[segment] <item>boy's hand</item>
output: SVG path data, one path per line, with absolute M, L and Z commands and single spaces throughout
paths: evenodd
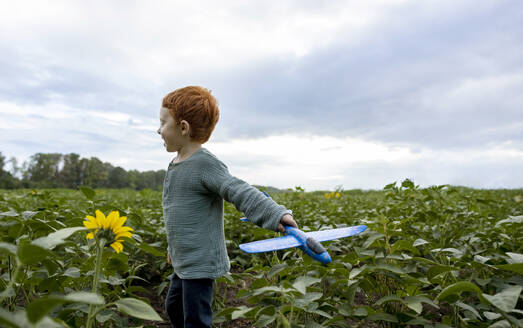
M 168 264 L 172 265 L 172 261 L 171 260 L 169 252 L 167 255 L 167 260 Z
M 278 225 L 277 230 L 283 233 L 285 232 L 285 227 L 283 226 L 291 226 L 297 228 L 298 228 L 297 224 L 291 215 L 287 213 L 283 215 Z

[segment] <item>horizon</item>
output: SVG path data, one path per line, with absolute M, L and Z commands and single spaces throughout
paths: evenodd
M 379 188 L 353 188 L 347 189 L 342 185 L 338 185 L 331 189 L 322 189 L 308 190 L 299 185 L 284 187 L 278 187 L 267 185 L 251 184 L 258 189 L 267 191 L 273 193 L 300 192 L 299 191 L 314 193 L 315 192 L 345 192 L 360 191 L 364 192 L 375 191 L 383 191 L 387 190 L 390 184 L 392 187 L 403 188 L 401 183 L 410 181 L 414 185 L 416 189 L 424 189 L 436 187 L 465 189 L 478 190 L 523 190 L 523 188 L 507 188 L 503 187 L 495 188 L 477 188 L 461 185 L 444 184 L 438 185 L 421 186 L 414 181 L 407 178 L 399 181 L 392 181 Z M 84 187 L 91 188 L 94 190 L 115 189 L 128 189 L 135 190 L 131 187 L 91 187 L 81 184 L 74 188 L 60 187 L 38 188 L 39 189 L 47 190 L 58 189 L 66 189 L 79 190 Z M 9 161 L 7 171 L 13 174 L 13 176 L 22 181 L 21 169 L 23 171 L 24 165 L 29 165 L 29 160 L 17 166 L 19 171 L 14 174 L 11 159 L 5 159 Z M 80 155 L 82 154 L 75 154 L 80 156 L 79 159 L 87 159 L 96 158 L 105 164 L 109 164 L 115 168 L 121 168 L 128 172 L 133 171 L 138 171 L 139 173 L 165 171 L 164 169 L 143 171 L 131 169 L 132 170 L 126 170 L 120 166 L 116 166 L 111 163 L 96 157 L 87 158 Z M 63 170 L 63 158 L 60 161 L 59 169 Z M 16 189 L 30 190 L 35 188 L 26 187 Z M 156 189 L 147 187 L 139 190 L 147 189 L 154 190 Z M 59 154 L 63 156 L 73 154 L 75 153 L 71 153 L 69 154 Z

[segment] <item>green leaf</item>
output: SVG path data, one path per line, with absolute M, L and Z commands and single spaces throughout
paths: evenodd
M 374 304 L 379 305 L 380 305 L 387 302 L 396 301 L 403 303 L 403 299 L 396 295 L 389 295 L 381 298 Z
M 31 219 L 33 217 L 40 212 L 34 211 L 25 211 L 23 212 L 22 213 L 22 218 L 25 220 Z
M 302 296 L 303 297 L 297 298 L 295 300 L 295 304 L 296 306 L 301 308 L 305 308 L 311 303 L 319 299 L 323 296 L 323 293 L 319 292 L 309 292 Z
M 316 310 L 308 310 L 307 312 L 316 314 L 320 315 L 329 319 L 332 319 L 332 316 L 327 313 L 326 312 L 319 309 L 314 309 Z
M 434 303 L 425 297 L 410 296 L 403 299 L 396 295 L 390 295 L 383 297 L 375 303 L 378 305 L 380 305 L 387 302 L 394 302 L 392 301 L 400 302 L 404 304 L 418 314 L 422 313 L 422 302 L 431 303 L 435 305 Z
M 363 317 L 367 316 L 368 315 L 368 311 L 363 307 L 358 307 L 354 309 L 353 314 L 354 316 Z
M 307 320 L 306 325 L 305 323 L 305 328 L 323 328 L 324 326 L 313 321 Z
M 282 264 L 277 264 L 273 266 L 267 275 L 268 278 L 270 279 L 277 274 L 289 267 L 287 263 L 280 263 Z
M 0 243 L 0 252 L 6 252 L 11 254 L 12 255 L 16 256 L 17 252 L 17 246 L 9 243 L 1 242 Z
M 18 216 L 18 213 L 15 211 L 11 210 L 9 211 L 0 213 L 0 217 L 1 216 L 13 217 Z
M 299 276 L 295 281 L 292 286 L 302 294 L 306 294 L 306 287 L 308 287 L 313 284 L 320 282 L 322 280 L 317 278 L 308 276 Z
M 418 315 L 421 314 L 422 310 L 422 303 L 413 299 L 408 299 L 410 300 L 405 300 L 405 303 L 407 307 L 408 307 L 417 313 Z
M 442 290 L 442 292 L 435 298 L 438 300 L 443 300 L 449 296 L 457 294 L 458 296 L 462 292 L 466 291 L 471 292 L 475 292 L 478 296 L 479 298 L 484 300 L 482 296 L 481 289 L 474 284 L 470 282 L 466 281 L 460 281 L 449 286 Z
M 71 228 L 66 228 L 58 230 L 46 236 L 47 237 L 42 237 L 32 241 L 32 244 L 42 247 L 42 248 L 51 250 L 58 245 L 64 243 L 66 238 L 70 237 L 74 233 L 78 231 L 88 230 L 83 227 L 73 227 Z
M 414 183 L 409 179 L 405 179 L 401 184 L 401 186 L 402 188 L 413 189 L 415 188 Z
M 119 311 L 131 316 L 142 319 L 146 320 L 157 321 L 164 321 L 153 308 L 148 304 L 140 300 L 133 298 L 122 298 L 115 302 L 117 306 Z
M 420 246 L 426 244 L 430 243 L 429 242 L 425 240 L 421 239 L 417 239 L 413 242 L 413 246 Z
M 432 283 L 434 278 L 441 274 L 451 271 L 459 270 L 459 269 L 452 266 L 438 265 L 430 267 L 427 271 L 427 277 Z
M 0 307 L 0 324 L 10 325 L 8 326 L 11 327 L 20 327 L 25 323 L 23 322 L 28 320 L 24 320 L 21 318 L 25 318 L 25 311 L 20 311 L 15 314 L 16 313 L 9 312 Z
M 21 262 L 26 265 L 31 265 L 37 263 L 42 260 L 48 257 L 52 257 L 55 255 L 46 249 L 36 245 L 23 243 L 23 244 L 18 246 L 17 255 Z
M 514 264 L 495 265 L 495 267 L 503 270 L 515 272 L 519 274 L 519 275 L 523 275 L 523 263 L 512 263 Z
M 460 301 L 457 301 L 456 304 L 459 307 L 470 312 L 474 315 L 477 320 L 482 320 L 482 319 L 478 311 L 473 307 Z
M 80 191 L 90 200 L 93 200 L 95 195 L 95 191 L 92 189 L 88 187 L 79 187 Z
M 425 303 L 430 305 L 436 308 L 437 309 L 439 309 L 439 307 L 435 302 L 428 298 L 424 296 L 408 296 L 404 299 L 406 303 L 413 302 Z
M 31 327 L 34 328 L 62 328 L 65 326 L 58 323 L 45 315 L 40 321 L 35 324 L 31 324 L 28 320 L 27 315 L 25 310 L 21 310 L 14 312 L 9 312 L 0 307 L 0 326 L 4 328 L 6 324 L 8 327 L 21 328 Z
M 405 250 L 409 251 L 413 254 L 416 255 L 420 255 L 420 253 L 418 249 L 414 247 L 411 241 L 405 240 L 401 239 L 403 240 L 399 240 L 392 245 L 391 248 L 392 252 L 394 253 L 398 251 Z
M 429 324 L 432 323 L 428 320 L 422 317 L 419 317 L 415 318 L 406 322 L 405 324 L 410 326 L 411 325 L 428 325 L 428 327 L 432 327 L 433 326 Z
M 261 315 L 255 324 L 256 327 L 265 327 L 272 322 L 277 318 L 277 315 L 273 315 L 271 316 L 263 314 L 264 315 Z
M 479 263 L 484 264 L 492 258 L 488 257 L 484 257 L 479 255 L 475 255 L 474 257 L 474 261 L 478 262 Z
M 523 223 L 523 215 L 519 216 L 509 216 L 509 218 L 507 219 L 501 220 L 496 223 L 495 227 L 498 227 L 503 224 L 508 223 L 514 223 L 519 224 Z
M 492 296 L 487 294 L 483 294 L 483 297 L 489 301 L 493 305 L 505 312 L 509 312 L 515 308 L 520 294 L 523 288 L 523 287 L 519 286 L 512 286 L 503 290 L 503 291 Z
M 144 242 L 137 245 L 139 246 L 137 247 L 148 253 L 154 256 L 161 257 L 166 257 L 166 255 L 167 254 L 163 253 L 155 248 Z
M 367 265 L 366 264 L 362 266 L 357 268 L 353 268 L 350 272 L 349 277 L 349 279 L 352 279 L 359 275 L 359 274 L 367 269 Z
M 377 232 L 370 232 L 369 234 L 368 232 L 369 237 L 367 239 L 363 244 L 362 247 L 365 249 L 369 247 L 371 245 L 378 239 L 384 238 L 385 236 L 384 234 Z
M 459 258 L 460 258 L 463 256 L 464 252 L 461 250 L 454 248 L 446 248 L 440 249 L 442 248 L 437 248 L 430 251 L 433 252 L 441 253 L 445 252 L 452 253 L 454 257 Z
M 383 270 L 393 272 L 399 274 L 404 274 L 404 271 L 398 267 L 395 266 L 390 264 L 379 264 L 375 266 L 369 266 L 369 269 L 373 270 L 371 271 L 379 270 Z
M 505 254 L 508 255 L 511 259 L 512 263 L 523 263 L 523 254 L 508 252 Z
M 285 291 L 285 289 L 277 286 L 268 286 L 264 287 L 253 290 L 253 296 L 256 296 L 262 294 L 276 292 L 280 292 L 280 293 Z
M 31 323 L 36 323 L 57 306 L 61 304 L 69 302 L 80 303 L 92 304 L 97 305 L 101 305 L 105 303 L 103 298 L 97 294 L 86 292 L 75 292 L 65 295 L 51 295 L 45 296 L 35 300 L 29 304 L 26 308 L 27 312 L 27 317 Z
M 390 189 L 394 189 L 396 185 L 396 182 L 394 182 L 392 183 L 388 184 L 382 189 L 386 190 Z
M 247 318 L 251 317 L 248 315 L 253 313 L 252 312 L 256 311 L 257 308 L 249 308 L 245 306 L 242 306 L 238 308 L 238 309 L 231 313 L 231 319 L 234 320 L 241 318 Z
M 508 320 L 501 320 L 489 326 L 489 328 L 511 328 L 513 327 L 509 322 Z
M 494 320 L 500 318 L 502 316 L 501 314 L 487 311 L 486 311 L 482 313 L 484 314 L 483 315 L 489 320 Z
M 382 313 L 375 313 L 368 316 L 367 319 L 373 321 L 385 321 L 389 322 L 398 323 L 398 320 L 396 316 L 386 313 L 380 312 Z

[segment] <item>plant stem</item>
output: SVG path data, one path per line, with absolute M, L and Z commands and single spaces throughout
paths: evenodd
M 98 290 L 99 276 L 100 271 L 101 267 L 101 261 L 103 252 L 103 248 L 105 243 L 105 239 L 98 240 L 96 237 L 96 260 L 94 273 L 93 280 L 92 292 L 96 294 Z M 90 306 L 88 318 L 87 323 L 87 328 L 91 328 L 91 326 L 94 320 L 96 309 L 94 304 L 91 304 Z
M 16 260 L 16 266 L 13 274 L 7 286 L 4 291 L 5 295 L 0 296 L 0 303 L 2 303 L 5 298 L 6 298 L 8 290 L 12 288 L 16 281 L 21 265 L 21 264 L 17 257 Z M 14 287 L 13 290 L 14 292 Z M 16 297 L 16 292 L 15 295 Z

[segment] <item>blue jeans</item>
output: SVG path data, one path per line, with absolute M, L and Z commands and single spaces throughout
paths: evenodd
M 213 279 L 181 279 L 173 272 L 165 303 L 166 311 L 171 322 L 172 327 L 177 328 L 210 328 L 212 320 L 212 311 Z

